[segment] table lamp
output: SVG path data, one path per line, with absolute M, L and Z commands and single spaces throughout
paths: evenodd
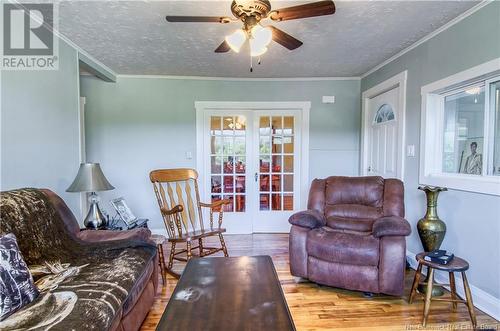
M 105 220 L 103 215 L 99 208 L 98 201 L 99 203 L 99 198 L 96 192 L 99 191 L 105 191 L 115 189 L 108 181 L 104 175 L 99 164 L 100 163 L 81 163 L 77 174 L 72 184 L 68 187 L 67 192 L 89 192 L 90 194 L 88 199 L 90 206 L 88 213 L 84 220 L 84 225 L 88 228 L 96 229 L 105 225 Z

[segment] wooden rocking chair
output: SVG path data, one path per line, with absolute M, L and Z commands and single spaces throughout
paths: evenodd
M 228 256 L 227 250 L 222 233 L 227 230 L 221 227 L 223 216 L 223 205 L 231 202 L 227 200 L 220 200 L 210 204 L 200 202 L 197 180 L 199 174 L 193 169 L 163 169 L 150 171 L 150 177 L 168 235 L 168 240 L 171 244 L 171 248 L 166 272 L 177 278 L 181 276 L 172 270 L 174 260 L 186 262 L 194 256 L 204 257 L 222 251 L 227 258 Z M 203 246 L 203 237 L 218 236 L 221 244 L 220 248 Z M 210 218 L 209 229 L 205 227 L 202 215 L 202 207 L 210 208 Z M 186 248 L 176 252 L 176 244 L 186 242 Z M 219 212 L 217 223 L 214 227 L 214 212 Z M 198 246 L 192 247 L 192 241 L 198 241 Z M 188 254 L 186 258 L 177 256 L 184 253 Z M 197 248 L 199 253 L 193 252 Z

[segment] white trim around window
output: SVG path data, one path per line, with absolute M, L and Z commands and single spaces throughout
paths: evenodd
M 500 58 L 498 58 L 466 70 L 432 83 L 422 86 L 421 91 L 422 99 L 421 130 L 419 183 L 425 185 L 442 186 L 453 189 L 500 196 L 500 176 L 494 176 L 485 170 L 490 162 L 491 151 L 493 144 L 491 140 L 493 128 L 490 108 L 488 94 L 485 95 L 485 107 L 484 122 L 485 142 L 483 152 L 483 175 L 472 175 L 457 173 L 446 173 L 442 171 L 444 128 L 444 99 L 448 92 L 456 90 L 468 85 L 485 82 L 485 92 L 489 87 L 488 83 L 490 78 L 500 75 Z

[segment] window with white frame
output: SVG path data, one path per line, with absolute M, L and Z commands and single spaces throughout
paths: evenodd
M 469 191 L 489 194 L 500 195 L 500 58 L 422 87 L 422 130 L 420 180 L 421 184 L 428 184 Z

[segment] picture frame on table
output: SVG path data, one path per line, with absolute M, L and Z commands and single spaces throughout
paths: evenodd
M 115 209 L 120 217 L 123 221 L 129 228 L 134 225 L 137 221 L 138 219 L 132 212 L 128 206 L 124 198 L 120 197 L 115 199 L 111 200 L 111 204 Z

